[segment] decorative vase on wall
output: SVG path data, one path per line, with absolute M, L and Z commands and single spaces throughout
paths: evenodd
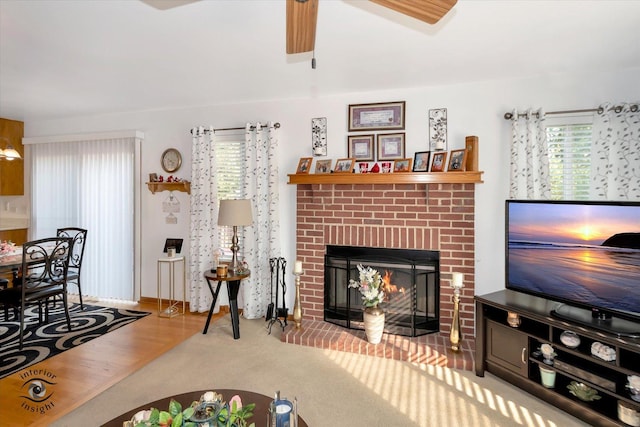
M 368 307 L 364 309 L 364 327 L 368 342 L 372 344 L 376 344 L 380 343 L 384 329 L 385 315 L 383 310 L 376 306 L 377 307 Z

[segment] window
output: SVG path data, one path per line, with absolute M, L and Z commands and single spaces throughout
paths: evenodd
M 223 135 L 216 134 L 215 144 L 216 156 L 216 177 L 218 189 L 218 200 L 231 199 L 241 199 L 245 197 L 243 188 L 245 176 L 245 138 L 244 133 L 235 133 Z M 224 251 L 223 258 L 230 260 L 232 255 L 230 250 L 233 233 L 232 227 L 218 227 L 218 233 L 220 248 Z M 243 236 L 243 227 L 238 227 L 238 238 L 241 243 Z M 242 244 L 238 255 L 238 259 L 243 261 Z
M 592 115 L 579 117 L 557 117 L 547 120 L 546 131 L 546 138 L 549 155 L 549 170 L 551 186 L 551 198 L 558 200 L 585 200 L 589 198 L 591 163 L 590 157 L 592 134 Z

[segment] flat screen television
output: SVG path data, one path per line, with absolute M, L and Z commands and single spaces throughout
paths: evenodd
M 506 288 L 559 302 L 550 315 L 621 336 L 640 337 L 640 202 L 610 202 L 506 200 Z

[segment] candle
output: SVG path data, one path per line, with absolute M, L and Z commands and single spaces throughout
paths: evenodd
M 452 272 L 452 285 L 450 285 L 454 288 L 462 288 L 463 286 L 463 273 L 454 272 L 453 274 Z
M 303 271 L 302 266 L 302 261 L 296 259 L 293 272 L 295 274 L 302 274 Z

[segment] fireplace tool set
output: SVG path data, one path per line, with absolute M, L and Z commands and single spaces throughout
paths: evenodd
M 269 334 L 274 323 L 278 322 L 283 330 L 287 325 L 288 309 L 287 309 L 285 300 L 286 290 L 285 275 L 286 271 L 286 260 L 282 257 L 270 258 L 269 262 L 270 266 L 271 280 L 271 289 L 270 302 L 267 309 L 265 320 L 269 322 L 268 326 Z M 279 301 L 282 301 L 282 306 L 278 308 Z

